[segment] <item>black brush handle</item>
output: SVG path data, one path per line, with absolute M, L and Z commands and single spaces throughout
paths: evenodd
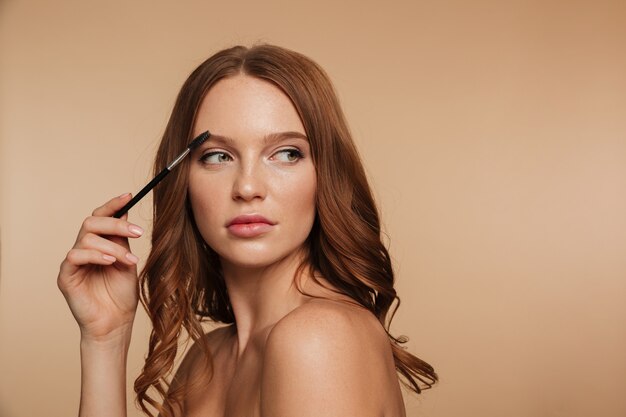
M 192 151 L 206 141 L 211 135 L 209 131 L 205 131 L 196 137 L 183 152 L 179 155 L 165 168 L 157 175 L 134 197 L 123 207 L 112 216 L 115 218 L 119 218 L 122 216 L 139 201 L 153 188 L 177 165 Z
M 123 207 L 119 210 L 112 216 L 115 218 L 119 218 L 123 215 L 138 202 L 171 171 L 167 168 L 165 168 L 156 176 L 142 189 Z

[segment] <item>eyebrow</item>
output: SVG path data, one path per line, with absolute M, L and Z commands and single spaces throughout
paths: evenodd
M 263 137 L 263 144 L 266 145 L 276 143 L 286 139 L 294 139 L 292 138 L 302 139 L 308 141 L 308 139 L 306 135 L 302 133 L 294 131 L 287 131 L 281 132 L 271 133 Z M 233 145 L 235 141 L 231 137 L 214 134 L 212 134 L 206 142 L 220 142 L 229 145 Z

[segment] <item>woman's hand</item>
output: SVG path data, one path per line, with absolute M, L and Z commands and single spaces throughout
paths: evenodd
M 130 334 L 138 302 L 137 257 L 130 252 L 128 238 L 138 238 L 144 231 L 139 227 L 128 222 L 126 214 L 120 219 L 110 217 L 130 200 L 130 193 L 115 198 L 93 211 L 92 216 L 85 218 L 73 247 L 68 253 L 61 265 L 57 283 L 67 302 L 80 328 L 82 338 L 97 341 L 107 341 Z

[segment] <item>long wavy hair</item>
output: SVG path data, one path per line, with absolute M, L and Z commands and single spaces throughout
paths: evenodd
M 239 74 L 244 74 L 268 81 L 279 87 L 292 101 L 303 123 L 306 135 L 309 140 L 317 177 L 316 218 L 307 241 L 308 252 L 303 267 L 310 268 L 312 275 L 322 276 L 338 290 L 375 315 L 388 334 L 397 370 L 405 386 L 418 393 L 434 384 L 439 379 L 431 366 L 410 353 L 400 345 L 407 342 L 407 337 L 394 338 L 389 332 L 390 323 L 400 303 L 394 287 L 394 275 L 389 254 L 382 242 L 379 217 L 365 173 L 331 82 L 323 69 L 310 59 L 298 53 L 272 45 L 259 45 L 249 48 L 238 46 L 218 52 L 193 71 L 184 84 L 178 96 L 157 153 L 154 169 L 157 173 L 180 153 L 190 142 L 198 108 L 210 88 L 222 79 Z M 141 300 L 153 324 L 145 366 L 134 384 L 138 403 L 146 414 L 152 416 L 150 405 L 164 417 L 173 417 L 187 392 L 187 386 L 170 387 L 169 382 L 183 332 L 199 346 L 206 356 L 208 373 L 212 374 L 211 355 L 201 323 L 205 318 L 227 324 L 235 321 L 217 254 L 203 240 L 194 221 L 188 197 L 188 161 L 176 169 L 154 190 L 152 248 L 140 278 Z M 147 392 L 153 388 L 161 398 L 157 400 Z

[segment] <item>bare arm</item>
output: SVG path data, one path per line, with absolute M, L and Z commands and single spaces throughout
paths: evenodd
M 127 416 L 126 401 L 126 364 L 128 348 L 130 341 L 130 332 L 119 334 L 119 338 L 106 341 L 87 340 L 83 337 L 80 342 L 81 362 L 81 393 L 79 413 L 79 417 L 97 417 L 101 416 L 122 417 Z
M 140 228 L 127 222 L 125 217 L 118 219 L 110 217 L 130 199 L 130 193 L 113 199 L 97 209 L 83 223 L 74 246 L 68 253 L 61 265 L 57 283 L 67 302 L 81 332 L 80 350 L 81 354 L 81 395 L 79 417 L 123 417 L 127 416 L 126 403 L 126 361 L 133 323 L 138 302 L 137 258 L 130 253 L 128 238 L 138 238 L 142 232 Z

